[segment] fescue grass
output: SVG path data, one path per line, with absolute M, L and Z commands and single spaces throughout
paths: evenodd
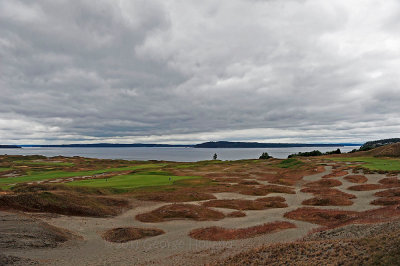
M 129 208 L 129 201 L 122 199 L 116 199 L 107 197 L 93 196 L 77 193 L 70 191 L 60 191 L 56 193 L 44 191 L 45 192 L 34 192 L 20 193 L 0 196 L 0 209 L 5 210 L 17 210 L 33 212 L 47 212 L 68 215 L 102 217 L 114 216 L 120 214 L 124 209 Z
M 116 228 L 108 230 L 107 231 L 103 233 L 102 238 L 110 242 L 119 243 L 124 243 L 135 240 L 160 235 L 165 233 L 163 230 L 155 228 L 143 228 L 129 227 L 126 227 L 122 228 Z
M 203 206 L 188 204 L 169 204 L 171 205 L 166 205 L 147 213 L 137 214 L 136 219 L 142 222 L 147 222 L 151 223 L 158 222 L 181 219 L 190 219 L 198 221 L 214 221 L 223 219 L 225 216 L 222 212 L 216 211 Z
M 2 172 L 12 170 L 12 168 L 3 168 L 5 167 L 1 168 L 0 166 L 0 172 Z
M 244 228 L 234 229 L 218 227 L 214 226 L 212 227 L 195 229 L 190 232 L 189 236 L 195 239 L 201 240 L 218 241 L 226 241 L 239 239 L 243 239 L 255 237 L 259 235 L 277 232 L 283 230 L 297 227 L 292 223 L 281 221 L 276 221 L 278 222 L 267 223 L 260 225 Z
M 30 161 L 18 160 L 13 162 L 20 165 L 39 165 L 56 166 L 74 166 L 74 164 L 72 163 L 66 162 L 62 162 L 44 161 Z
M 333 158 L 329 158 L 334 161 L 351 162 L 359 162 L 363 163 L 362 166 L 368 169 L 373 170 L 394 171 L 400 171 L 400 160 L 398 159 L 390 158 L 386 158 L 364 157 L 348 157 L 346 158 L 342 157 L 337 157 Z

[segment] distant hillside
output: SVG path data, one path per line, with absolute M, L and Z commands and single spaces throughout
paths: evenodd
M 22 148 L 20 146 L 14 145 L 0 145 L 0 148 L 4 148 L 8 149 L 13 148 Z
M 361 151 L 365 151 L 369 150 L 386 145 L 391 144 L 398 143 L 400 142 L 400 138 L 391 138 L 389 139 L 384 139 L 380 140 L 372 141 L 367 142 L 361 146 L 359 150 Z
M 332 147 L 353 146 L 358 146 L 358 144 L 315 144 L 293 143 L 269 143 L 247 142 L 234 142 L 222 141 L 218 141 L 216 142 L 208 142 L 200 144 L 194 145 L 195 148 L 274 148 L 297 147 Z
M 104 147 L 193 147 L 193 145 L 180 145 L 160 144 L 143 144 L 139 143 L 135 144 L 122 144 L 102 143 L 99 143 L 95 144 L 71 144 L 51 145 L 21 145 L 24 147 L 47 147 L 68 148 L 80 148 L 85 147 L 83 148 L 97 147 L 95 148 Z
M 398 143 L 397 143 L 386 145 L 367 151 L 357 152 L 356 154 L 360 155 L 364 155 L 378 157 L 400 157 L 400 142 Z

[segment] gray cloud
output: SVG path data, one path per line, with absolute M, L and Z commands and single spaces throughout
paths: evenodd
M 322 1 L 313 0 L 265 1 L 234 0 L 218 1 L 148 1 L 144 0 L 124 1 L 54 1 L 0 0 L 0 143 L 136 142 L 186 143 L 220 139 L 233 140 L 324 142 L 357 141 L 396 136 L 400 128 L 399 103 L 400 38 L 398 34 L 400 3 L 394 0 L 387 1 L 383 4 L 376 0 L 360 1 L 356 0 Z

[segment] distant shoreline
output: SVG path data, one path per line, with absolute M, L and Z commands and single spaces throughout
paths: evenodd
M 334 147 L 355 146 L 359 146 L 362 144 L 348 143 L 330 143 L 332 144 L 324 143 L 315 144 L 301 143 L 269 143 L 247 142 L 234 142 L 220 141 L 218 142 L 208 142 L 199 144 L 191 145 L 182 145 L 160 144 L 115 144 L 108 143 L 88 144 L 73 144 L 51 145 L 20 145 L 20 147 L 55 148 L 106 148 L 110 147 L 111 148 L 116 147 L 120 148 L 127 147 L 171 147 L 194 148 L 285 148 L 308 147 Z
M 22 146 L 14 145 L 0 145 L 0 149 L 20 149 L 21 147 Z

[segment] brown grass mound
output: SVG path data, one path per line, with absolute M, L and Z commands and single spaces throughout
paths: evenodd
M 59 192 L 55 193 L 49 192 L 37 192 L 35 193 L 28 193 L 8 194 L 0 196 L 0 209 L 5 210 L 17 210 L 33 212 L 45 212 L 62 214 L 67 215 L 85 216 L 102 217 L 115 216 L 121 213 L 125 209 L 130 207 L 129 202 L 126 200 L 107 197 L 84 195 L 72 192 Z
M 289 206 L 284 202 L 286 201 L 284 197 L 278 196 L 274 196 L 276 197 L 264 197 L 256 199 L 255 201 L 265 202 L 271 208 L 285 208 Z
M 112 190 L 112 189 L 95 188 L 87 187 L 73 186 L 69 186 L 62 184 L 52 184 L 46 183 L 48 184 L 30 184 L 32 185 L 24 184 L 17 184 L 14 188 L 13 186 L 12 191 L 16 193 L 36 192 L 51 191 L 49 192 L 60 191 L 75 192 L 84 194 L 103 195 L 109 195 Z
M 228 214 L 227 213 L 227 217 L 232 217 L 230 218 L 239 217 L 245 217 L 246 215 L 244 212 L 240 211 L 236 211 L 232 212 Z
M 350 200 L 346 198 L 335 197 L 329 196 L 319 196 L 309 199 L 306 200 L 302 202 L 303 205 L 320 206 L 348 206 L 353 204 L 354 203 Z
M 273 197 L 264 197 L 256 199 L 256 201 L 271 202 L 284 202 L 287 200 L 284 197 L 280 196 L 275 196 Z
M 333 225 L 345 223 L 352 220 L 357 216 L 357 212 L 352 211 L 336 210 L 331 210 L 319 209 L 307 207 L 303 207 L 292 211 L 285 214 L 284 217 L 291 219 L 297 220 L 304 221 L 317 224 L 327 226 L 333 226 Z
M 224 208 L 242 210 L 262 210 L 270 208 L 282 208 L 282 202 L 270 201 L 269 202 L 265 201 L 242 200 L 238 200 L 232 199 L 230 200 L 214 200 L 208 201 L 203 203 L 203 206 L 210 207 Z M 287 207 L 286 203 L 284 207 Z
M 384 178 L 379 181 L 379 183 L 385 185 L 387 187 L 400 187 L 400 180 L 398 178 L 394 177 L 390 178 Z
M 236 192 L 245 195 L 262 196 L 266 196 L 267 194 L 274 193 L 278 193 L 295 194 L 295 192 L 293 188 L 285 186 L 273 185 L 252 186 L 244 186 L 239 185 L 235 186 L 232 186 L 231 189 L 232 192 Z
M 398 189 L 390 189 L 378 192 L 375 193 L 375 196 L 380 197 L 400 197 L 400 188 L 396 188 Z
M 158 191 L 156 192 L 149 192 L 142 194 L 134 196 L 136 199 L 148 201 L 172 202 L 184 202 L 197 201 L 215 199 L 217 198 L 213 195 L 209 193 L 200 192 L 186 191 Z
M 171 205 L 166 205 L 147 213 L 140 214 L 136 215 L 136 219 L 143 222 L 160 222 L 172 220 L 183 219 L 190 219 L 199 221 L 214 220 L 221 220 L 226 216 L 221 212 L 212 210 L 203 206 L 194 205 L 190 204 L 169 204 Z
M 273 222 L 260 225 L 246 228 L 234 229 L 230 229 L 219 227 L 212 227 L 196 229 L 192 230 L 189 234 L 189 236 L 195 239 L 201 240 L 218 241 L 226 241 L 231 240 L 251 238 L 259 235 L 271 233 L 276 232 L 287 229 L 296 227 L 293 223 L 285 222 Z
M 346 171 L 341 170 L 337 171 L 334 171 L 330 174 L 324 176 L 321 178 L 330 178 L 341 177 L 346 175 L 349 173 Z
M 396 197 L 385 197 L 377 199 L 371 202 L 371 204 L 376 205 L 386 206 L 391 205 L 399 205 L 400 203 L 400 197 L 398 196 Z
M 116 228 L 108 230 L 102 234 L 102 238 L 107 241 L 112 242 L 119 243 L 123 243 L 134 240 L 150 237 L 160 235 L 166 233 L 162 230 L 153 228 L 140 228 L 130 227 L 126 227 L 124 228 Z
M 311 193 L 318 196 L 319 195 L 326 196 L 343 198 L 348 199 L 353 199 L 357 197 L 355 195 L 343 192 L 338 189 L 330 188 L 316 188 L 312 187 L 314 188 L 305 188 L 301 189 L 301 192 L 307 193 Z
M 327 209 L 319 209 L 307 207 L 300 208 L 285 214 L 284 217 L 291 219 L 297 220 L 304 221 L 317 224 L 326 226 L 332 228 L 354 223 L 377 223 L 389 221 L 400 216 L 400 206 L 394 205 L 371 210 L 360 212 L 339 210 Z
M 239 182 L 239 184 L 246 185 L 260 185 L 260 183 L 254 180 L 243 180 Z
M 348 175 L 350 176 L 345 176 L 344 179 L 350 182 L 355 183 L 364 183 L 368 181 L 367 177 L 366 177 L 362 175 Z
M 363 184 L 361 185 L 357 185 L 349 187 L 348 190 L 361 191 L 365 191 L 376 190 L 385 188 L 386 187 L 380 184 Z
M 342 182 L 338 180 L 334 179 L 322 179 L 320 180 L 308 183 L 305 184 L 306 187 L 333 187 L 342 185 Z

